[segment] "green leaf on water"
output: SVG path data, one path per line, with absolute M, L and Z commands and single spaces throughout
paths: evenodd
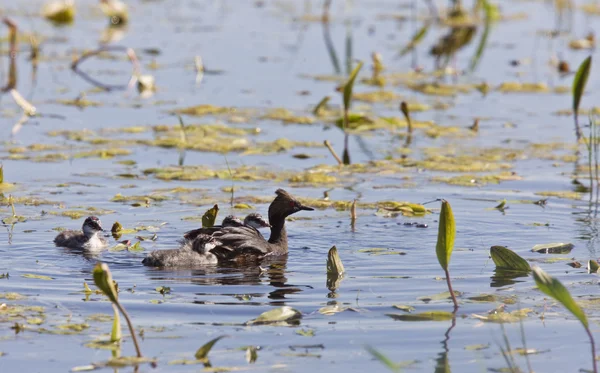
M 344 86 L 343 93 L 343 102 L 345 110 L 349 110 L 350 108 L 351 101 L 354 83 L 359 72 L 363 65 L 363 61 L 360 61 L 350 74 L 348 79 Z
M 416 309 L 412 306 L 406 305 L 393 305 L 392 307 L 403 311 L 405 312 L 409 312 L 409 313 L 415 310 Z
M 112 233 L 116 234 L 123 230 L 123 228 L 121 224 L 117 221 L 112 225 L 111 230 Z
M 327 262 L 327 267 L 326 265 L 328 275 L 342 275 L 345 270 L 341 260 L 338 253 L 336 246 L 332 246 L 328 253 Z
M 549 243 L 547 244 L 539 244 L 534 246 L 531 251 L 544 254 L 569 254 L 574 247 L 573 243 Z
M 145 249 L 141 246 L 141 242 L 139 241 L 137 242 L 129 247 L 128 246 L 128 251 L 131 252 L 143 252 Z
M 227 335 L 222 335 L 211 340 L 198 349 L 196 353 L 195 352 L 195 357 L 197 360 L 201 360 L 205 361 L 208 360 L 208 355 L 213 346 L 220 340 L 223 338 L 227 337 Z
M 3 165 L 0 165 L 0 184 L 4 183 L 3 167 Z
M 442 205 L 439 222 L 438 236 L 436 248 L 436 255 L 441 266 L 444 270 L 448 270 L 451 256 L 453 250 L 456 230 L 454 218 L 450 204 L 446 200 L 442 200 Z
M 302 336 L 309 337 L 314 337 L 315 335 L 315 330 L 313 329 L 307 329 L 301 328 L 303 329 L 296 330 L 295 333 Z
M 587 269 L 588 267 L 588 273 L 597 273 L 600 266 L 597 261 L 593 260 L 590 260 L 589 259 Z
M 170 287 L 160 286 L 155 288 L 156 291 L 163 295 L 168 294 L 171 292 L 171 288 Z
M 282 322 L 296 321 L 302 318 L 302 313 L 299 311 L 289 306 L 283 306 L 265 312 L 260 315 L 255 319 L 246 322 L 247 325 L 262 324 L 270 324 Z
M 208 228 L 214 226 L 217 216 L 219 209 L 218 205 L 216 203 L 212 208 L 205 212 L 203 216 L 202 217 L 202 227 L 204 228 Z
M 390 317 L 395 320 L 404 321 L 441 321 L 450 320 L 455 316 L 453 313 L 444 311 L 431 311 L 429 312 L 424 312 L 413 314 L 386 314 L 386 316 Z
M 50 280 L 55 280 L 52 277 L 43 275 L 28 274 L 24 274 L 20 276 L 22 277 L 31 279 Z
M 117 303 L 118 294 L 110 271 L 108 266 L 104 263 L 97 263 L 92 272 L 95 285 L 114 303 Z
M 573 299 L 569 292 L 560 281 L 547 274 L 539 267 L 535 266 L 533 269 L 533 276 L 537 286 L 542 292 L 558 301 L 578 319 L 587 330 L 589 327 L 588 321 L 585 314 L 578 304 Z
M 573 107 L 574 115 L 577 117 L 580 104 L 591 69 L 592 57 L 588 56 L 581 64 L 578 69 L 575 75 L 573 82 L 572 90 L 573 100 Z
M 501 246 L 492 246 L 490 249 L 490 253 L 493 260 L 497 268 L 519 271 L 523 271 L 530 272 L 531 268 L 528 262 L 517 254 L 511 250 L 505 247 Z

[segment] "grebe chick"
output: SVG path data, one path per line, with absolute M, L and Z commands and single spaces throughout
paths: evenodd
M 95 216 L 90 216 L 83 222 L 82 231 L 66 230 L 60 233 L 55 237 L 54 242 L 56 246 L 77 249 L 96 250 L 104 248 L 107 244 L 107 240 L 99 233 L 103 231 L 100 220 Z

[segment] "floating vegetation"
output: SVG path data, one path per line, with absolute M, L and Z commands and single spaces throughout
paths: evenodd
M 573 243 L 550 243 L 548 244 L 539 244 L 534 246 L 531 251 L 544 254 L 569 254 L 574 247 Z
M 395 320 L 400 321 L 412 321 L 416 322 L 425 321 L 445 321 L 453 319 L 455 316 L 453 313 L 445 311 L 431 311 L 411 314 L 413 313 L 405 314 L 386 314 L 386 316 L 390 317 Z
M 283 325 L 289 325 L 298 324 L 300 319 L 302 318 L 302 313 L 299 311 L 288 306 L 282 306 L 284 307 L 275 308 L 271 310 L 265 312 L 260 315 L 256 318 L 247 322 L 246 321 L 246 325 L 272 325 L 276 326 Z

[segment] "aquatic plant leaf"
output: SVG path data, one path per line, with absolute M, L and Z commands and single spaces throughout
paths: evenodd
M 436 247 L 436 255 L 441 266 L 444 270 L 448 270 L 452 252 L 454 247 L 454 243 L 456 230 L 454 218 L 450 204 L 446 200 L 442 200 L 442 205 L 439 222 L 438 237 Z
M 247 325 L 262 324 L 268 324 L 280 322 L 296 321 L 302 318 L 302 313 L 299 311 L 289 306 L 283 306 L 265 312 L 260 315 L 255 319 L 246 322 Z
M 127 245 L 122 243 L 119 243 L 109 249 L 110 252 L 117 252 L 126 250 L 128 247 Z
M 246 361 L 250 364 L 252 364 L 256 362 L 258 356 L 257 352 L 257 348 L 254 346 L 249 346 L 246 350 Z
M 494 207 L 496 209 L 502 210 L 506 208 L 506 203 L 507 203 L 506 199 L 503 199 L 501 203 Z
M 409 313 L 415 310 L 416 309 L 412 306 L 406 305 L 393 305 L 392 307 L 403 311 L 405 312 L 409 312 Z
M 574 300 L 569 292 L 560 281 L 547 274 L 540 267 L 536 266 L 532 268 L 534 280 L 540 291 L 553 298 L 559 302 L 577 318 L 587 330 L 589 327 L 588 321 L 585 314 L 578 304 Z
M 218 205 L 216 203 L 212 208 L 205 212 L 203 216 L 202 217 L 202 227 L 204 228 L 208 228 L 214 226 L 217 216 L 219 209 Z
M 399 372 L 400 370 L 400 366 L 392 361 L 386 356 L 374 348 L 370 346 L 366 346 L 365 348 L 375 359 L 379 361 L 387 367 L 394 372 Z
M 120 315 L 118 309 L 114 303 L 112 304 L 113 308 L 114 314 L 112 327 L 110 339 L 111 342 L 117 342 L 121 340 L 122 336 L 120 317 Z
M 315 330 L 313 329 L 303 329 L 305 328 L 294 331 L 296 334 L 307 337 L 314 337 L 315 335 Z
M 75 14 L 75 7 L 74 2 L 71 2 L 59 0 L 55 0 L 48 3 L 46 3 L 42 9 L 42 15 L 47 19 L 58 25 L 65 24 L 69 24 L 73 22 Z
M 572 87 L 573 103 L 573 111 L 575 116 L 577 117 L 580 104 L 587 82 L 590 73 L 592 60 L 592 56 L 588 56 L 581 64 L 578 69 L 576 73 L 574 78 Z
M 168 294 L 171 292 L 171 288 L 170 287 L 160 286 L 155 288 L 156 291 L 163 295 Z
M 490 249 L 490 254 L 497 268 L 520 271 L 524 271 L 528 272 L 531 271 L 531 267 L 527 261 L 511 250 L 505 247 L 501 246 L 492 246 Z
M 334 315 L 334 314 L 346 311 L 349 307 L 345 307 L 338 302 L 333 302 L 335 303 L 329 304 L 319 309 L 318 312 L 324 315 L 329 316 Z
M 327 262 L 327 275 L 342 275 L 344 272 L 344 267 L 338 253 L 336 246 L 332 246 L 328 253 Z
M 128 251 L 131 252 L 142 252 L 145 250 L 141 245 L 141 241 L 139 241 L 134 244 L 128 247 Z
M 415 33 L 408 44 L 404 47 L 400 53 L 400 57 L 404 56 L 405 55 L 416 47 L 423 39 L 427 33 L 428 30 L 431 23 L 427 22 Z
M 490 31 L 491 31 L 492 22 L 495 10 L 493 5 L 487 0 L 482 0 L 483 5 L 484 9 L 484 29 L 477 47 L 475 54 L 472 59 L 470 65 L 470 70 L 473 71 L 475 70 L 485 50 Z
M 549 243 L 547 244 L 539 244 L 534 246 L 531 251 L 544 254 L 565 254 L 570 253 L 574 246 L 572 243 Z
M 363 65 L 363 61 L 360 61 L 350 74 L 348 79 L 344 86 L 343 93 L 343 102 L 345 110 L 349 110 L 350 108 L 351 101 L 354 83 L 359 72 Z
M 488 344 L 474 344 L 472 345 L 468 345 L 464 347 L 465 350 L 470 351 L 477 351 L 487 349 L 491 346 Z
M 593 260 L 589 260 L 588 263 L 587 270 L 588 268 L 588 273 L 597 273 L 600 266 L 597 261 Z
M 330 96 L 325 96 L 324 98 L 319 101 L 319 102 L 312 111 L 313 115 L 318 116 L 322 113 L 327 105 L 327 104 L 331 98 Z
M 32 274 L 24 274 L 20 277 L 32 279 L 49 280 L 53 280 L 55 279 L 49 276 Z
M 118 302 L 118 295 L 109 267 L 104 263 L 98 262 L 95 266 L 92 272 L 93 276 L 94 282 L 99 289 L 114 303 Z
M 488 322 L 503 323 L 513 323 L 518 322 L 524 318 L 528 316 L 528 314 L 533 312 L 533 309 L 528 308 L 524 308 L 510 312 L 505 312 L 502 310 L 498 310 L 495 312 L 484 315 L 473 314 L 472 317 L 484 321 Z
M 204 361 L 208 359 L 208 355 L 213 346 L 220 340 L 226 337 L 229 337 L 226 335 L 222 335 L 220 336 L 215 338 L 211 340 L 199 348 L 195 354 L 195 358 L 198 360 L 202 360 Z
M 0 165 L 0 184 L 3 184 L 4 182 L 3 166 L 4 165 Z
M 412 314 L 386 314 L 386 316 L 390 317 L 395 320 L 402 321 L 441 321 L 450 320 L 455 316 L 453 313 L 445 311 L 431 311 L 429 312 L 424 312 Z
M 111 231 L 113 234 L 117 234 L 123 230 L 123 228 L 121 224 L 118 221 L 114 223 L 111 228 Z

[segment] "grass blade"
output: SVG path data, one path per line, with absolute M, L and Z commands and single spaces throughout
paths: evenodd
M 354 83 L 358 74 L 361 69 L 363 65 L 363 61 L 360 61 L 350 74 L 348 80 L 344 86 L 343 93 L 343 102 L 345 110 L 349 112 L 353 90 Z

